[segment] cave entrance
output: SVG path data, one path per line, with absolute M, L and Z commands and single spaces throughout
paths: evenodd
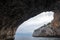
M 24 22 L 18 27 L 16 32 L 15 35 L 15 40 L 18 40 L 20 38 L 18 37 L 26 36 L 24 37 L 28 36 L 32 36 L 33 31 L 38 28 L 44 25 L 44 24 L 48 24 L 49 23 L 54 19 L 53 14 L 54 16 L 54 12 L 50 11 L 46 11 L 48 12 L 43 12 L 31 18 Z M 21 40 L 23 40 L 22 38 Z

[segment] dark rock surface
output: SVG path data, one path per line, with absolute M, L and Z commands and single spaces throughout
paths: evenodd
M 5 40 L 9 38 L 13 38 L 15 34 L 16 30 L 20 24 L 27 20 L 28 19 L 44 11 L 49 11 L 60 10 L 60 0 L 0 0 L 0 40 L 3 40 L 1 39 Z M 53 19 L 54 22 L 52 22 L 53 25 L 55 21 Z M 58 16 L 56 15 L 53 17 Z M 60 18 L 58 17 L 57 17 L 58 19 Z M 56 13 L 55 14 L 59 14 L 57 13 Z M 58 22 L 60 22 L 59 20 Z

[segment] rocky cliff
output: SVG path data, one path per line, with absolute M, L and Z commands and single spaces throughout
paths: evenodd
M 19 25 L 28 19 L 44 11 L 48 11 L 60 10 L 60 0 L 0 0 L 0 40 L 7 40 L 13 38 L 14 38 L 15 32 Z M 54 26 L 55 20 L 54 22 L 55 18 L 52 23 Z M 55 17 L 55 16 L 59 19 L 59 17 L 57 17 L 58 15 L 53 16 Z M 58 14 L 60 13 L 55 13 Z M 59 22 L 60 22 L 59 20 L 58 23 Z M 56 12 L 57 11 L 55 11 L 55 12 Z M 56 24 L 57 24 L 57 23 L 56 22 Z
M 48 24 L 43 26 L 35 30 L 34 31 L 32 35 L 34 37 L 60 37 L 60 27 L 58 28 L 56 28 L 52 27 L 50 23 Z

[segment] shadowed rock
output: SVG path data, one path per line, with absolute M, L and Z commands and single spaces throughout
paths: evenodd
M 28 19 L 34 16 L 36 16 L 38 14 L 44 11 L 53 11 L 56 12 L 55 10 L 59 10 L 60 11 L 60 0 L 0 0 L 0 40 L 5 40 L 9 38 L 14 38 L 14 37 L 16 30 L 20 24 L 21 24 Z M 52 23 L 53 24 L 52 27 L 55 26 L 55 24 L 57 24 L 57 20 L 54 19 Z M 55 17 L 56 16 L 58 18 L 58 20 L 60 19 L 60 17 L 58 17 L 58 15 L 53 16 Z M 60 12 L 59 13 L 55 13 L 55 14 L 59 14 Z M 58 21 L 58 25 L 60 21 Z M 54 24 L 54 23 L 56 23 Z M 54 20 L 55 20 L 55 21 Z M 56 21 L 56 22 L 55 22 Z

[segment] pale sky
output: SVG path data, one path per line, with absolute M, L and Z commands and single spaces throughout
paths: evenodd
M 43 12 L 37 15 L 36 16 L 29 19 L 21 24 L 18 28 L 16 32 L 16 34 L 19 33 L 33 33 L 34 30 L 42 26 L 43 25 L 48 23 L 52 21 L 53 20 L 53 16 L 54 12 L 50 11 L 48 12 Z

